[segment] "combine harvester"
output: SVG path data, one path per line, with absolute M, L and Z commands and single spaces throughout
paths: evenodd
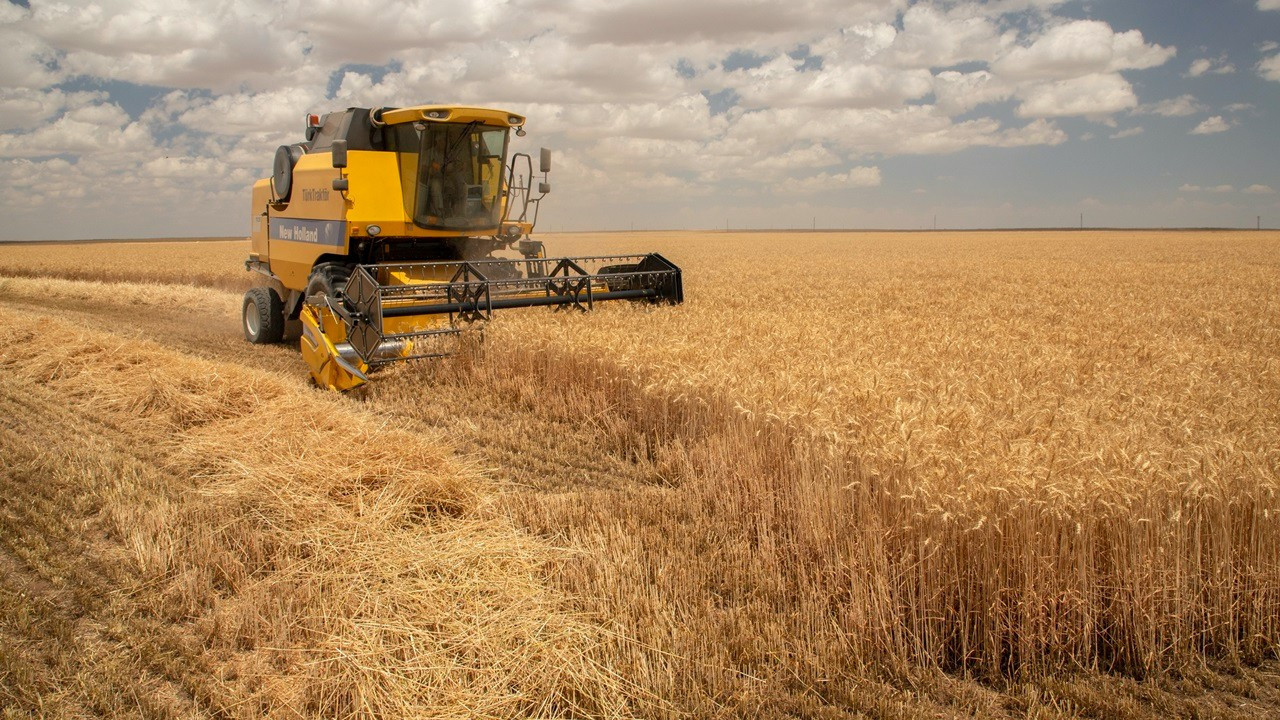
M 535 306 L 555 306 L 587 310 L 600 301 L 629 300 L 676 304 L 682 302 L 681 270 L 658 254 L 547 258 L 542 243 L 530 238 L 541 201 L 549 191 L 550 151 L 540 152 L 542 180 L 534 196 L 532 157 L 520 152 L 507 159 L 510 132 L 523 136 L 525 117 L 499 110 L 452 106 L 422 106 L 406 108 L 355 108 L 307 118 L 306 141 L 277 148 L 272 178 L 257 181 L 252 190 L 251 252 L 245 268 L 263 274 L 264 283 L 244 294 L 243 311 L 244 336 L 252 343 L 279 343 L 289 324 L 301 323 L 301 351 L 318 386 L 344 391 L 366 383 L 371 370 L 394 361 L 447 355 L 440 342 L 458 335 L 462 324 L 488 319 L 494 310 Z M 523 259 L 496 258 L 494 251 L 516 249 Z

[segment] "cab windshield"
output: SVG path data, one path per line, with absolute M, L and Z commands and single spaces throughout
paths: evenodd
M 496 227 L 500 220 L 503 161 L 506 153 L 507 129 L 472 123 L 427 123 L 420 134 L 418 179 L 414 215 L 415 223 L 423 227 L 457 229 Z

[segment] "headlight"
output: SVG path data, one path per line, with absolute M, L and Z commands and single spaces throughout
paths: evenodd
M 369 236 L 376 236 L 380 234 L 381 230 L 380 226 L 376 225 L 368 225 L 367 228 L 367 232 Z

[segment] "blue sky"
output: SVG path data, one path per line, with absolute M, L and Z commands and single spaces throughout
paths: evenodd
M 247 233 L 249 184 L 267 171 L 275 146 L 300 139 L 303 114 L 345 107 L 450 102 L 506 107 L 530 117 L 521 149 L 551 146 L 558 156 L 541 229 L 883 227 L 1003 227 L 1091 225 L 1182 226 L 1280 226 L 1280 149 L 1280 0 L 909 2 L 905 0 L 796 0 L 789 3 L 667 0 L 532 2 L 381 3 L 374 0 L 225 0 L 86 0 L 70 3 L 4 1 L 0 16 L 0 239 L 228 235 Z

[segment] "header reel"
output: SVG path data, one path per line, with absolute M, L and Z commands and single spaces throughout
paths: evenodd
M 317 383 L 339 391 L 366 383 L 369 370 L 390 362 L 446 355 L 437 341 L 460 334 L 460 325 L 490 320 L 495 310 L 542 306 L 591 310 L 597 302 L 627 300 L 676 305 L 683 301 L 681 270 L 655 252 L 647 255 L 564 258 L 489 259 L 485 260 L 356 265 L 343 291 L 335 297 L 319 296 L 309 299 L 302 312 L 304 352 Z

